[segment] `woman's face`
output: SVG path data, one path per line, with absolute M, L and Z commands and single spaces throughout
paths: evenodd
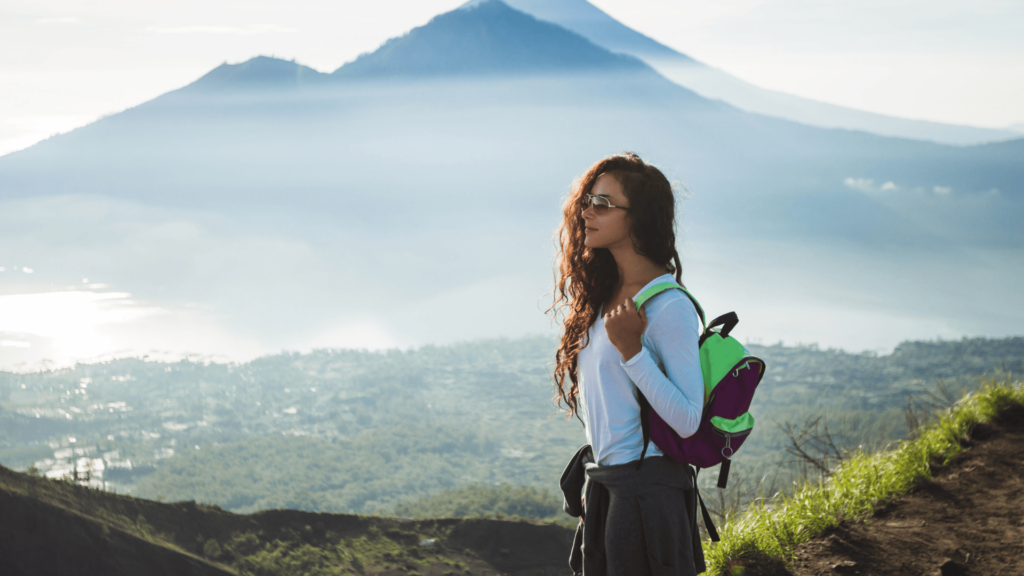
M 613 249 L 627 247 L 631 250 L 633 245 L 630 236 L 630 225 L 627 208 L 629 204 L 621 185 L 612 175 L 604 174 L 598 178 L 591 191 L 592 195 L 607 198 L 611 205 L 618 208 L 606 208 L 600 211 L 593 206 L 587 206 L 582 213 L 585 223 L 585 246 L 592 249 L 603 248 Z

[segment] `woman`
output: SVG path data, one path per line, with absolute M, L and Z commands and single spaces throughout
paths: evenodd
M 653 409 L 683 438 L 695 433 L 703 410 L 703 385 L 698 353 L 699 321 L 695 307 L 679 289 L 658 294 L 638 310 L 632 299 L 647 287 L 662 282 L 681 282 L 681 263 L 675 247 L 674 192 L 662 172 L 628 152 L 600 160 L 576 181 L 564 208 L 564 220 L 559 233 L 559 277 L 553 308 L 564 316 L 564 332 L 555 362 L 556 399 L 584 423 L 588 444 L 572 459 L 562 478 L 566 512 L 582 519 L 570 563 L 575 572 L 593 576 L 695 574 L 704 563 L 686 501 L 693 494 L 689 467 L 669 459 L 651 442 L 641 463 L 643 443 L 640 391 Z M 585 494 L 582 508 L 575 502 L 582 490 Z

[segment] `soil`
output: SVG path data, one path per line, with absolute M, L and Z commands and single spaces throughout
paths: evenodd
M 998 575 L 1015 576 L 1024 575 L 1024 412 L 1024 406 L 1014 405 L 1004 409 L 992 422 L 975 425 L 963 443 L 966 449 L 945 466 L 933 468 L 933 478 L 921 482 L 913 491 L 878 508 L 872 516 L 842 523 L 821 536 L 798 547 L 790 566 L 768 559 L 744 562 L 745 576 L 785 574 L 811 576 L 846 574 L 928 576 Z

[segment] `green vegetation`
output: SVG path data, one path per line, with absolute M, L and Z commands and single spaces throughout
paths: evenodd
M 533 487 L 502 485 L 497 487 L 475 484 L 453 489 L 447 489 L 439 494 L 412 502 L 398 504 L 393 511 L 398 517 L 415 518 L 452 518 L 482 516 L 509 516 L 534 519 L 562 520 L 567 519 L 562 509 L 562 496 L 543 489 L 539 490 Z
M 325 512 L 413 516 L 456 515 L 455 493 L 466 496 L 468 515 L 551 516 L 523 511 L 541 503 L 531 495 L 486 497 L 476 488 L 445 494 L 468 486 L 557 491 L 557 479 L 570 455 L 586 440 L 579 423 L 561 418 L 551 403 L 551 367 L 555 342 L 538 337 L 513 340 L 491 340 L 407 351 L 319 350 L 309 354 L 278 354 L 238 365 L 192 362 L 160 363 L 129 359 L 32 374 L 0 373 L 0 386 L 8 400 L 0 404 L 0 462 L 23 471 L 34 465 L 43 475 L 78 457 L 104 458 L 106 488 L 157 500 L 210 502 L 239 513 L 278 508 Z M 701 473 L 701 484 L 714 513 L 724 516 L 744 507 L 762 488 L 753 480 L 767 477 L 780 487 L 802 478 L 802 470 L 781 463 L 791 442 L 784 429 L 821 416 L 840 450 L 879 448 L 910 433 L 902 411 L 909 400 L 922 394 L 922 384 L 941 379 L 954 391 L 970 389 L 977 374 L 998 369 L 1024 370 L 1024 337 L 903 343 L 889 356 L 818 349 L 814 346 L 748 346 L 766 361 L 768 370 L 751 409 L 759 424 L 735 459 L 728 491 L 714 489 L 716 470 Z
M 204 449 L 189 451 L 167 461 L 160 470 L 140 483 L 139 491 L 145 494 L 164 494 L 170 501 L 192 499 L 196 495 L 241 513 L 269 509 L 288 509 L 323 512 L 363 511 L 369 513 L 389 511 L 394 504 L 409 494 L 439 491 L 459 484 L 459 477 L 451 475 L 453 470 L 474 477 L 489 477 L 487 452 L 497 452 L 498 440 L 474 434 L 472 430 L 453 426 L 413 424 L 402 429 L 372 430 L 349 440 L 286 436 L 273 436 L 236 444 L 208 446 Z
M 33 374 L 1 373 L 0 459 L 40 475 L 52 470 L 58 458 L 105 458 L 108 488 L 160 500 L 209 502 L 165 504 L 121 496 L 43 478 L 6 472 L 0 490 L 36 496 L 119 530 L 242 573 L 360 574 L 389 567 L 414 572 L 425 562 L 472 562 L 461 547 L 419 548 L 419 538 L 448 542 L 455 527 L 481 516 L 566 522 L 556 481 L 565 461 L 585 439 L 578 423 L 559 417 L 550 402 L 550 339 L 481 342 L 403 352 L 322 351 L 272 356 L 241 365 L 120 361 Z M 854 354 L 808 346 L 749 346 L 769 367 L 751 410 L 759 419 L 754 433 L 735 459 L 729 490 L 714 490 L 715 470 L 701 474 L 702 491 L 723 532 L 723 542 L 706 548 L 710 566 L 718 570 L 742 555 L 757 552 L 786 557 L 795 546 L 845 518 L 855 518 L 928 474 L 928 462 L 950 458 L 967 426 L 988 417 L 999 403 L 1022 395 L 1002 374 L 1023 369 L 1024 338 L 903 343 L 892 355 Z M 929 385 L 968 397 L 943 419 L 921 429 L 907 407 L 928 396 Z M 829 445 L 817 447 L 827 478 L 820 481 L 807 460 L 787 463 L 796 438 L 813 438 L 826 430 Z M 401 521 L 370 517 L 365 514 L 468 520 Z M 365 516 L 322 515 L 310 512 L 357 512 Z M 229 513 L 287 508 L 240 517 Z M 978 373 L 990 373 L 979 391 Z
M 989 420 L 1003 407 L 1011 403 L 1024 403 L 1024 387 L 1007 376 L 983 380 L 979 390 L 968 395 L 934 422 L 917 431 L 916 437 L 893 448 L 873 453 L 861 452 L 846 460 L 825 479 L 803 484 L 789 494 L 781 494 L 773 499 L 764 498 L 754 503 L 742 514 L 720 527 L 722 541 L 718 544 L 704 542 L 709 574 L 723 573 L 732 561 L 746 555 L 759 553 L 788 559 L 797 545 L 814 537 L 845 519 L 859 519 L 871 512 L 878 503 L 905 493 L 920 479 L 930 477 L 932 462 L 945 463 L 962 450 L 961 443 L 971 425 Z

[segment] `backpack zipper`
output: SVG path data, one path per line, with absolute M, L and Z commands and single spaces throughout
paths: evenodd
M 739 371 L 745 369 L 749 369 L 749 360 L 745 360 L 742 367 L 737 365 L 736 369 L 732 372 L 732 376 L 734 377 L 738 377 L 739 373 Z
M 713 432 L 726 438 L 726 443 L 721 452 L 724 459 L 729 460 L 734 453 L 734 451 L 731 447 L 731 437 L 739 437 L 749 435 L 753 428 L 751 428 L 741 432 L 734 433 L 724 432 L 713 426 L 712 427 Z M 726 454 L 726 450 L 728 450 L 728 455 Z

